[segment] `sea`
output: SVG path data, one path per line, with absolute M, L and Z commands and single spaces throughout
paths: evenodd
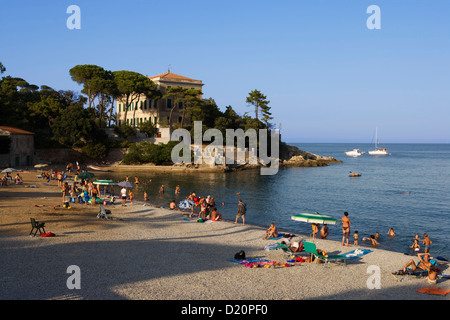
M 217 208 L 225 220 L 234 221 L 236 215 L 238 200 L 242 199 L 247 204 L 246 223 L 267 228 L 273 221 L 280 231 L 308 237 L 312 230 L 311 224 L 292 220 L 292 215 L 300 213 L 317 212 L 334 217 L 340 221 L 344 212 L 348 212 L 351 223 L 351 235 L 357 230 L 360 237 L 359 246 L 370 248 L 371 244 L 361 239 L 379 232 L 379 248 L 409 254 L 415 254 L 410 247 L 416 234 L 422 239 L 425 232 L 433 242 L 429 250 L 432 255 L 450 259 L 450 245 L 449 241 L 450 219 L 450 144 L 383 144 L 391 155 L 373 156 L 366 152 L 374 148 L 373 144 L 341 143 L 288 143 L 303 150 L 322 156 L 331 156 L 343 162 L 321 167 L 300 167 L 280 168 L 277 174 L 270 176 L 261 175 L 259 169 L 225 173 L 161 173 L 151 172 L 107 173 L 103 177 L 123 181 L 127 174 L 132 183 L 136 175 L 141 183 L 133 189 L 137 205 L 144 204 L 143 195 L 146 191 L 149 197 L 148 204 L 158 207 L 168 207 L 172 199 L 178 203 L 192 192 L 199 196 L 214 196 Z M 330 226 L 328 239 L 342 241 L 342 226 L 338 224 Z M 367 153 L 359 157 L 349 157 L 343 151 L 358 148 Z M 390 237 L 386 234 L 391 227 L 395 230 L 395 237 Z M 349 172 L 357 172 L 362 175 L 358 177 L 349 177 Z M 178 184 L 182 192 L 177 196 L 174 191 Z M 164 185 L 164 194 L 159 193 L 160 185 Z M 424 252 L 421 240 L 421 248 L 420 252 Z

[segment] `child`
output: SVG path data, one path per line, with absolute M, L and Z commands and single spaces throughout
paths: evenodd
M 130 203 L 133 204 L 133 197 L 134 195 L 132 191 L 130 189 L 129 194 Z
M 423 246 L 424 244 L 424 251 L 425 253 L 429 253 L 429 248 L 432 243 L 432 241 L 428 238 L 428 234 L 426 233 L 424 233 Z
M 353 236 L 354 240 L 354 245 L 357 246 L 358 244 L 359 234 L 358 236 L 358 231 L 355 231 Z
M 148 201 L 148 196 L 146 192 L 144 192 L 144 201 Z
M 416 252 L 418 252 L 420 250 L 420 246 L 418 240 L 419 239 L 414 239 L 414 243 L 409 247 L 412 249 Z
M 373 246 L 375 246 L 379 244 L 377 240 L 376 240 L 374 235 L 371 235 L 370 238 L 364 237 L 363 240 L 370 240 Z
M 319 224 L 315 223 L 312 223 L 312 228 L 313 232 L 309 235 L 312 237 L 313 237 L 313 242 L 316 238 L 316 236 L 319 230 Z

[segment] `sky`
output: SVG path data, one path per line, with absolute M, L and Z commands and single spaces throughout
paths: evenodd
M 57 90 L 81 91 L 82 87 L 70 79 L 69 70 L 77 64 L 95 64 L 112 71 L 128 70 L 151 76 L 165 73 L 170 66 L 171 72 L 204 81 L 203 98 L 213 98 L 223 112 L 229 104 L 241 115 L 254 110 L 244 102 L 250 91 L 257 89 L 268 97 L 275 125 L 281 128 L 282 140 L 288 142 L 321 142 L 372 143 L 377 127 L 380 143 L 450 143 L 450 0 L 297 0 L 293 1 L 237 0 L 129 0 L 125 1 L 39 0 L 0 0 L 0 60 L 6 68 L 5 74 L 22 78 L 34 85 L 47 85 Z M 73 13 L 66 10 L 71 4 L 80 7 L 80 29 L 68 29 L 67 22 Z M 369 29 L 366 22 L 376 17 L 381 29 Z M 366 10 L 370 5 L 378 5 L 380 16 Z

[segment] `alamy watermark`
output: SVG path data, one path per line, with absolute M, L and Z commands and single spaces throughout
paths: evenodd
M 223 134 L 220 130 L 212 128 L 202 132 L 202 121 L 194 121 L 194 142 L 193 144 L 194 164 L 224 165 L 241 164 L 247 163 L 253 165 L 261 164 L 261 175 L 274 175 L 278 172 L 279 164 L 280 134 L 274 130 L 270 130 L 270 155 L 268 154 L 269 144 L 268 138 L 269 134 L 268 129 L 259 129 L 258 132 L 254 129 L 249 129 L 245 131 L 242 129 L 226 129 L 226 144 L 224 148 Z M 192 138 L 190 132 L 185 129 L 176 129 L 171 135 L 171 141 L 181 141 L 172 150 L 171 156 L 172 162 L 176 164 L 191 163 L 191 144 Z M 210 142 L 212 143 L 203 148 L 203 142 Z M 246 148 L 246 139 L 248 139 L 248 148 Z M 248 151 L 248 161 L 245 159 Z
M 71 5 L 67 7 L 66 13 L 71 15 L 67 18 L 66 23 L 67 28 L 71 30 L 76 29 L 81 29 L 81 10 L 79 6 L 75 5 Z

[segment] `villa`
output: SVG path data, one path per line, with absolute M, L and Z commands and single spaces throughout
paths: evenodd
M 170 133 L 168 128 L 170 112 L 174 103 L 171 98 L 154 100 L 150 99 L 142 94 L 138 101 L 132 103 L 129 108 L 126 119 L 125 118 L 125 102 L 119 99 L 116 104 L 118 125 L 125 123 L 134 127 L 138 127 L 140 123 L 148 121 L 155 125 L 158 130 L 157 138 L 170 137 Z M 202 91 L 203 84 L 201 80 L 196 80 L 173 73 L 171 73 L 169 69 L 166 73 L 149 77 L 158 87 L 163 96 L 167 88 L 178 86 L 189 89 L 194 89 Z M 182 118 L 183 102 L 179 102 L 173 111 L 172 116 L 172 124 L 180 123 Z

